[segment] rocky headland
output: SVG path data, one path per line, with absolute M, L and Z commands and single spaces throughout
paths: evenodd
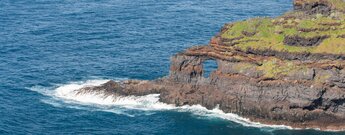
M 218 34 L 212 37 L 208 45 L 196 46 L 188 49 L 171 57 L 170 75 L 159 79 L 150 81 L 144 80 L 129 80 L 118 82 L 110 81 L 100 86 L 92 87 L 85 87 L 79 90 L 78 94 L 87 93 L 102 93 L 107 95 L 122 96 L 134 95 L 139 96 L 150 94 L 160 94 L 160 101 L 178 106 L 199 104 L 209 109 L 217 107 L 227 113 L 234 113 L 256 122 L 278 125 L 286 125 L 296 128 L 317 128 L 323 130 L 345 130 L 345 7 L 345 0 L 294 0 L 294 10 L 276 18 L 255 18 L 237 22 L 225 24 Z M 204 62 L 208 60 L 216 61 L 218 68 L 207 77 L 204 76 Z

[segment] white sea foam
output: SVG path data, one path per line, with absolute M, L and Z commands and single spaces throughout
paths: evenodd
M 92 110 L 99 111 L 103 111 L 126 115 L 132 117 L 139 115 L 138 113 L 128 113 L 127 110 L 141 110 L 140 114 L 149 115 L 155 111 L 168 110 L 172 110 L 182 112 L 189 112 L 198 117 L 214 118 L 218 118 L 232 121 L 240 124 L 244 126 L 253 127 L 263 128 L 278 129 L 292 129 L 291 127 L 282 125 L 267 125 L 250 121 L 249 119 L 243 118 L 235 114 L 229 113 L 225 113 L 217 108 L 209 110 L 204 107 L 200 105 L 186 106 L 178 107 L 160 102 L 159 101 L 159 94 L 152 94 L 144 96 L 131 96 L 121 97 L 107 96 L 101 93 L 93 93 L 77 94 L 78 90 L 79 89 L 86 86 L 94 86 L 101 85 L 109 80 L 91 80 L 83 82 L 75 82 L 59 86 L 52 90 L 48 88 L 40 87 L 35 87 L 31 88 L 31 89 L 40 93 L 48 96 L 53 98 L 48 100 L 43 100 L 43 102 L 50 104 L 57 107 L 61 107 L 63 105 L 57 101 L 70 104 L 66 106 L 70 108 L 83 109 L 88 108 L 84 106 L 92 106 Z
M 85 83 L 74 83 L 61 86 L 55 89 L 55 93 L 54 96 L 57 97 L 64 99 L 77 101 L 80 102 L 90 104 L 94 104 L 108 106 L 118 106 L 127 108 L 131 109 L 148 110 L 153 110 L 172 109 L 175 107 L 172 105 L 165 104 L 158 101 L 159 99 L 159 94 L 154 94 L 143 96 L 136 96 L 116 97 L 102 94 L 102 93 L 92 93 L 76 94 L 78 93 L 78 89 L 82 88 L 86 86 L 96 86 L 104 83 L 109 80 L 96 80 L 94 81 L 88 81 Z

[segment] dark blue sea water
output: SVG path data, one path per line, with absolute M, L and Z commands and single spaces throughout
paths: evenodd
M 155 97 L 145 97 L 144 100 L 133 98 L 119 102 L 125 104 L 113 104 L 106 100 L 93 99 L 93 97 L 81 97 L 78 101 L 61 97 L 61 92 L 67 91 L 80 85 L 90 84 L 109 79 L 154 79 L 167 75 L 169 70 L 169 57 L 176 53 L 194 45 L 208 43 L 210 37 L 216 34 L 224 23 L 235 21 L 257 16 L 275 16 L 292 9 L 291 0 L 215 0 L 211 1 L 195 0 L 37 0 L 0 0 L 0 134 L 122 134 L 126 135 L 137 134 L 179 134 L 207 135 L 218 134 L 241 135 L 331 135 L 345 134 L 340 132 L 321 132 L 313 130 L 292 130 L 281 128 L 272 128 L 239 124 L 224 114 L 209 112 L 196 107 L 173 109 L 155 102 Z

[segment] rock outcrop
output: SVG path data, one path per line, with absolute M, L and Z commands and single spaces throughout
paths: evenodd
M 345 124 L 345 28 L 345 2 L 341 0 L 294 0 L 294 6 L 295 10 L 277 18 L 258 18 L 227 24 L 222 29 L 217 35 L 213 37 L 208 45 L 196 46 L 188 49 L 171 57 L 171 66 L 169 76 L 152 81 L 132 80 L 118 82 L 110 81 L 100 86 L 94 87 L 86 87 L 79 90 L 79 94 L 87 92 L 98 92 L 120 96 L 135 95 L 139 96 L 156 93 L 160 95 L 160 101 L 165 103 L 174 104 L 178 106 L 199 104 L 209 109 L 217 107 L 227 113 L 234 113 L 257 122 L 269 124 L 283 124 L 298 128 L 318 128 L 322 130 L 345 130 Z M 204 63 L 207 59 L 217 61 L 218 68 L 211 73 L 209 77 L 204 77 Z

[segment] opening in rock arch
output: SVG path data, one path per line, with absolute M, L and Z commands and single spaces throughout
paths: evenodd
M 212 72 L 216 70 L 218 67 L 217 62 L 215 60 L 209 59 L 211 60 L 207 60 L 203 62 L 203 77 L 208 78 Z

